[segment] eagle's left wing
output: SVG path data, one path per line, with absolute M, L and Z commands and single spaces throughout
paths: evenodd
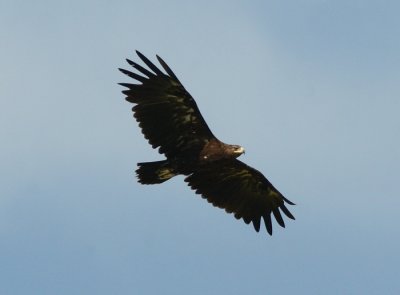
M 255 229 L 258 233 L 260 226 L 261 218 L 263 218 L 268 232 L 272 236 L 271 212 L 280 226 L 285 227 L 283 219 L 280 212 L 281 210 L 288 218 L 295 219 L 285 205 L 285 203 L 295 205 L 283 196 L 260 172 L 253 168 L 236 159 L 237 160 L 219 161 L 201 166 L 192 174 L 184 179 L 189 185 L 189 186 L 215 206 L 225 209 L 229 213 L 233 213 L 236 219 L 243 218 L 246 224 L 252 222 Z
M 157 58 L 166 73 L 163 72 L 141 53 L 137 51 L 138 55 L 148 68 L 147 69 L 136 63 L 130 60 L 127 60 L 129 64 L 137 70 L 140 74 L 135 73 L 124 69 L 120 69 L 121 72 L 141 83 L 140 84 L 122 83 L 119 84 L 129 89 L 122 91 L 126 96 L 126 100 L 136 105 L 133 108 L 134 116 L 138 122 L 145 137 L 154 148 L 159 148 L 159 152 L 164 154 L 169 158 L 180 156 L 183 154 L 194 154 L 199 153 L 205 144 L 210 140 L 215 138 L 201 114 L 193 97 L 189 94 L 173 72 L 163 60 L 157 56 Z

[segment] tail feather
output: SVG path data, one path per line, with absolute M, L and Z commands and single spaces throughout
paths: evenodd
M 174 170 L 169 163 L 167 159 L 163 161 L 147 162 L 142 163 L 138 163 L 138 167 L 139 167 L 136 171 L 137 176 L 140 183 L 145 184 L 156 184 L 164 182 L 173 177 L 177 175 Z

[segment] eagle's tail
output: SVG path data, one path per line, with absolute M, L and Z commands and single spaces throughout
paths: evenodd
M 137 176 L 140 183 L 145 184 L 156 184 L 161 183 L 177 175 L 173 168 L 169 164 L 168 160 L 162 160 L 164 161 L 146 162 L 142 163 L 138 163 L 138 167 L 139 167 L 136 171 Z

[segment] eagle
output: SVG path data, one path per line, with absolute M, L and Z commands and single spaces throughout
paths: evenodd
M 141 184 L 157 184 L 162 183 L 178 175 L 183 175 L 187 184 L 211 204 L 233 214 L 236 219 L 243 219 L 246 224 L 252 223 L 256 231 L 260 232 L 260 224 L 263 219 L 268 234 L 272 236 L 272 213 L 280 227 L 286 227 L 281 212 L 291 219 L 295 219 L 285 204 L 294 205 L 277 190 L 262 173 L 237 159 L 245 151 L 242 146 L 226 144 L 219 140 L 212 132 L 203 118 L 195 101 L 163 59 L 156 55 L 157 59 L 165 72 L 161 70 L 140 52 L 135 51 L 147 68 L 126 58 L 126 62 L 137 71 L 130 71 L 119 68 L 122 73 L 134 79 L 136 83 L 118 83 L 125 88 L 122 92 L 126 96 L 126 100 L 134 105 L 132 109 L 134 117 L 138 123 L 144 136 L 153 148 L 166 156 L 165 160 L 139 163 L 136 172 L 138 180 Z

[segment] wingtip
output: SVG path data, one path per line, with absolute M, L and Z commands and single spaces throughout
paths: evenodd
M 269 235 L 272 236 L 272 231 L 273 233 L 272 225 L 271 214 L 270 212 L 265 214 L 264 213 L 263 217 L 266 229 Z
M 157 54 L 156 55 L 157 60 L 161 63 L 159 64 L 164 64 L 162 63 L 166 64 L 164 60 Z
M 163 74 L 160 69 L 151 62 L 148 58 L 143 55 L 140 51 L 136 50 L 136 53 L 139 57 L 154 73 L 158 75 L 163 75 Z
M 289 218 L 293 220 L 295 220 L 295 218 L 292 214 L 283 203 L 280 207 L 280 208 L 285 215 Z
M 136 54 L 142 59 L 146 57 L 138 50 L 135 50 Z
M 287 203 L 291 205 L 296 205 L 296 204 L 286 198 L 282 196 L 283 200 Z
M 158 55 L 156 55 L 158 61 L 166 72 L 167 72 L 168 75 L 175 80 L 180 83 L 179 80 L 175 74 L 163 59 Z
M 276 208 L 272 210 L 272 212 L 277 222 L 281 227 L 285 228 L 285 224 L 283 219 L 278 208 Z
M 252 220 L 253 226 L 256 232 L 259 232 L 260 230 L 260 219 L 256 220 L 258 219 L 254 219 Z

